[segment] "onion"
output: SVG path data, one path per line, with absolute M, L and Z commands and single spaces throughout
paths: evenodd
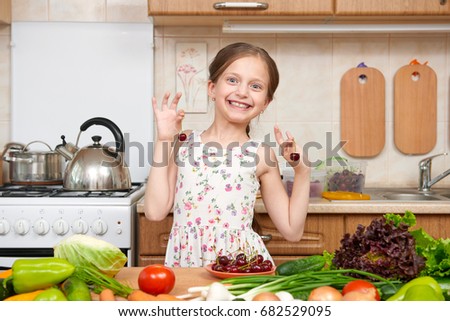
M 308 301 L 341 301 L 343 297 L 339 290 L 336 289 L 330 286 L 323 286 L 313 289 L 308 297 Z
M 253 297 L 252 301 L 280 301 L 280 299 L 276 294 L 269 292 L 263 292 L 258 294 Z

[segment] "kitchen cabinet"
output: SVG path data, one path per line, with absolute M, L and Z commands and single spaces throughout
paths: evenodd
M 324 23 L 356 21 L 356 22 L 379 21 L 384 20 L 388 22 L 409 20 L 414 22 L 421 21 L 447 21 L 450 17 L 450 0 L 416 0 L 412 1 L 396 0 L 304 0 L 300 1 L 290 0 L 277 0 L 255 1 L 244 0 L 229 2 L 223 2 L 215 0 L 198 1 L 194 0 L 148 0 L 148 15 L 153 17 L 154 25 L 210 25 L 222 25 L 225 20 L 254 22 L 275 23 L 285 22 L 296 23 Z M 239 4 L 237 8 L 216 8 L 225 3 Z M 250 6 L 262 5 L 268 8 L 244 8 L 243 5 Z
M 371 16 L 431 16 L 450 15 L 450 1 L 446 0 L 416 0 L 412 1 L 396 0 L 335 0 L 335 15 L 343 15 L 356 16 L 354 15 Z
M 264 17 L 264 21 L 270 21 L 271 16 L 274 21 L 279 21 L 282 16 L 284 20 L 290 20 L 290 17 L 302 16 L 306 19 L 313 19 L 319 17 L 325 17 L 333 14 L 334 0 L 274 0 L 252 1 L 246 0 L 227 2 L 223 2 L 215 0 L 206 0 L 202 1 L 192 0 L 148 0 L 148 15 L 153 17 L 155 25 L 222 25 L 223 21 L 228 19 L 248 21 Z M 230 8 L 220 7 L 224 4 L 237 4 L 234 8 Z M 268 8 L 254 8 L 255 4 L 266 6 Z
M 1 0 L 0 3 L 0 24 L 10 24 L 11 22 L 11 0 Z

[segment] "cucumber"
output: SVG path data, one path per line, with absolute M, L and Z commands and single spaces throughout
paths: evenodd
M 16 294 L 14 291 L 13 285 L 12 282 L 12 278 L 6 279 L 1 279 L 0 277 L 0 301 L 2 301 L 7 298 Z
M 66 297 L 68 301 L 91 301 L 91 295 L 90 290 L 87 284 L 82 280 L 74 276 L 71 276 L 62 283 L 61 288 Z
M 278 275 L 286 276 L 309 271 L 318 271 L 322 269 L 325 265 L 325 258 L 321 255 L 313 255 L 308 257 L 307 257 L 285 262 L 277 266 L 275 273 Z
M 438 283 L 441 289 L 443 294 L 446 301 L 450 301 L 450 277 L 434 277 L 434 278 Z

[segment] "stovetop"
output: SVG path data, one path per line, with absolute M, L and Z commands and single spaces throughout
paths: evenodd
M 76 191 L 66 190 L 60 185 L 6 185 L 0 187 L 0 197 L 40 197 L 44 198 L 49 197 L 67 197 L 90 198 L 94 197 L 115 198 L 124 198 L 129 196 L 142 187 L 143 183 L 133 183 L 131 188 L 128 190 L 106 191 Z
M 0 187 L 0 206 L 22 206 L 45 205 L 70 206 L 93 205 L 122 205 L 127 206 L 135 203 L 145 194 L 145 183 L 132 183 L 132 187 L 128 190 L 112 191 L 74 191 L 66 190 L 60 185 L 7 185 Z

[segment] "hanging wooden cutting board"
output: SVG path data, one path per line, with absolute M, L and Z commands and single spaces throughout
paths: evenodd
M 436 143 L 437 128 L 437 84 L 436 75 L 432 68 L 426 65 L 407 65 L 400 68 L 397 72 L 394 79 L 394 142 L 399 151 L 405 154 L 427 154 L 433 149 Z
M 385 141 L 385 80 L 383 74 L 375 68 L 367 67 L 349 69 L 343 76 L 341 80 L 341 140 L 346 141 L 343 147 L 344 151 L 351 156 L 356 157 L 373 157 L 379 154 L 384 147 Z

